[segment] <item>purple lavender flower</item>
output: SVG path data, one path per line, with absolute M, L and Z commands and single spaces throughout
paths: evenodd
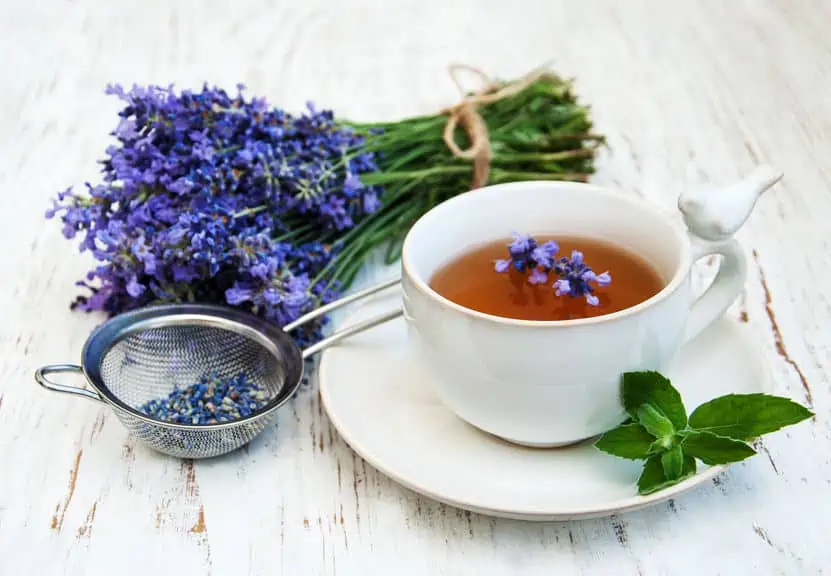
M 500 259 L 495 262 L 494 267 L 495 271 L 500 273 L 504 273 L 510 268 L 512 261 L 511 259 Z
M 508 245 L 510 254 L 515 257 L 532 251 L 537 245 L 536 241 L 530 236 L 514 232 L 512 235 L 513 241 Z
M 242 286 L 239 282 L 235 282 L 233 286 L 225 291 L 225 298 L 228 304 L 235 306 L 243 303 L 252 300 L 253 296 L 253 288 Z
M 308 238 L 336 238 L 337 232 L 351 228 L 381 207 L 382 189 L 362 184 L 361 175 L 378 171 L 373 153 L 360 151 L 364 137 L 336 123 L 331 111 L 313 109 L 297 116 L 269 106 L 263 99 L 244 99 L 241 86 L 236 96 L 206 85 L 199 91 L 174 91 L 172 87 L 110 85 L 106 91 L 125 102 L 113 133 L 116 143 L 108 147 L 102 163 L 102 183 L 86 186 L 86 195 L 68 189 L 59 193 L 46 217 L 60 217 L 66 238 L 80 237 L 80 250 L 89 250 L 99 263 L 81 284 L 90 294 L 79 297 L 74 306 L 114 314 L 154 302 L 203 301 L 242 307 L 280 325 L 337 295 L 337 284 L 332 282 L 329 264 L 338 251 L 336 246 L 308 242 Z M 321 335 L 319 324 L 297 336 L 311 342 Z
M 585 263 L 583 253 L 574 249 L 570 257 L 555 259 L 560 246 L 554 241 L 548 241 L 540 245 L 532 236 L 514 233 L 512 242 L 508 246 L 509 258 L 497 260 L 494 265 L 495 271 L 502 273 L 512 267 L 520 273 L 528 272 L 528 282 L 533 285 L 547 282 L 552 272 L 556 278 L 552 286 L 557 296 L 583 297 L 590 306 L 598 306 L 600 301 L 595 294 L 595 286 L 604 287 L 609 285 L 612 279 L 608 271 L 598 275 Z
M 599 298 L 594 294 L 595 288 L 592 283 L 602 287 L 611 283 L 611 277 L 608 272 L 604 272 L 602 282 L 597 279 L 599 278 L 585 262 L 583 253 L 575 249 L 570 258 L 561 258 L 555 263 L 554 270 L 560 279 L 553 284 L 557 296 L 567 294 L 572 297 L 584 297 L 590 306 L 599 306 Z
M 548 281 L 548 276 L 547 272 L 538 268 L 534 268 L 531 272 L 528 278 L 528 282 L 533 285 L 540 284 L 544 283 Z
M 512 233 L 513 240 L 508 246 L 508 248 L 513 267 L 519 272 L 523 272 L 533 269 L 537 264 L 533 257 L 533 255 L 538 246 L 536 240 L 530 236 L 517 233 Z
M 374 213 L 380 209 L 382 205 L 381 201 L 377 194 L 373 191 L 367 191 L 363 197 L 363 210 L 365 214 L 370 214 Z
M 554 282 L 553 287 L 557 296 L 561 296 L 563 295 L 570 294 L 571 288 L 569 280 L 560 278 Z
M 534 249 L 531 254 L 531 258 L 537 265 L 542 267 L 545 269 L 550 269 L 553 263 L 553 259 L 559 249 L 558 244 L 554 241 L 548 241 Z
M 146 291 L 146 287 L 139 283 L 135 275 L 132 276 L 127 284 L 126 289 L 127 293 L 134 298 L 137 298 Z
M 596 275 L 594 279 L 597 284 L 602 287 L 608 286 L 611 282 L 611 276 L 607 270 L 599 275 Z
M 554 241 L 548 241 L 540 245 L 532 236 L 516 233 L 512 233 L 512 242 L 508 244 L 509 259 L 497 260 L 494 265 L 494 269 L 498 272 L 506 272 L 511 265 L 519 272 L 531 271 L 533 275 L 535 269 L 540 268 L 545 272 L 552 267 L 553 259 L 559 249 L 558 244 Z M 537 273 L 533 278 L 538 279 L 541 278 Z

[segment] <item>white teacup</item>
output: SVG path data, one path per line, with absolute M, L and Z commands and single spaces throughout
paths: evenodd
M 650 203 L 592 185 L 561 182 L 521 182 L 482 188 L 441 203 L 417 221 L 406 238 L 402 253 L 404 312 L 416 353 L 429 374 L 440 399 L 461 418 L 480 429 L 514 443 L 542 447 L 566 445 L 595 436 L 621 423 L 626 418 L 620 398 L 620 382 L 623 372 L 666 368 L 682 345 L 723 314 L 742 289 L 746 275 L 745 253 L 731 236 L 747 218 L 761 193 L 780 179 L 782 174 L 763 166 L 747 179 L 728 189 L 683 195 L 678 203 L 689 231 L 676 216 L 665 213 Z M 512 231 L 536 235 L 579 235 L 609 240 L 648 259 L 664 279 L 664 288 L 656 295 L 631 308 L 599 317 L 562 321 L 524 321 L 493 316 L 462 307 L 429 288 L 430 277 L 446 263 L 486 242 L 509 238 Z M 698 299 L 692 298 L 690 268 L 696 260 L 713 253 L 724 256 L 714 281 Z

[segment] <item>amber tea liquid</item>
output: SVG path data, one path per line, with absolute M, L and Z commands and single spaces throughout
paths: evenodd
M 552 285 L 556 277 L 551 273 L 547 283 L 536 285 L 528 284 L 526 275 L 511 268 L 508 272 L 498 273 L 494 271 L 494 261 L 508 257 L 508 239 L 488 243 L 458 257 L 437 271 L 430 280 L 430 287 L 446 298 L 464 307 L 491 315 L 522 320 L 553 321 L 595 317 L 619 311 L 641 303 L 659 292 L 665 284 L 660 275 L 648 261 L 627 249 L 605 240 L 573 236 L 542 236 L 537 238 L 540 244 L 551 239 L 556 240 L 560 248 L 556 257 L 569 256 L 574 249 L 584 253 L 584 260 L 597 275 L 608 270 L 613 280 L 610 285 L 597 288 L 595 294 L 600 300 L 599 306 L 590 306 L 583 297 L 556 296 Z

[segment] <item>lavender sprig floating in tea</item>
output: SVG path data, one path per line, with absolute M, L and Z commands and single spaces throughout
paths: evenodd
M 514 233 L 513 240 L 508 246 L 509 258 L 497 260 L 493 268 L 500 273 L 507 272 L 512 268 L 518 272 L 528 274 L 528 282 L 534 285 L 548 283 L 553 275 L 555 279 L 552 286 L 557 296 L 584 297 L 589 305 L 599 306 L 599 299 L 595 294 L 595 287 L 605 287 L 611 283 L 611 274 L 607 271 L 597 275 L 585 262 L 583 253 L 574 249 L 570 257 L 555 258 L 560 248 L 556 241 L 551 240 L 541 244 L 532 236 Z

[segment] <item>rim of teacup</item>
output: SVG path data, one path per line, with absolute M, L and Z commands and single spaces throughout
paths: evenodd
M 692 266 L 692 247 L 685 227 L 656 205 L 644 199 L 625 195 L 610 188 L 588 183 L 561 181 L 519 181 L 487 186 L 460 194 L 437 205 L 423 215 L 412 225 L 403 242 L 401 259 L 403 275 L 411 281 L 414 287 L 428 297 L 444 306 L 467 316 L 503 325 L 543 328 L 582 326 L 612 322 L 618 319 L 638 314 L 664 300 L 677 290 L 685 280 Z M 626 202 L 649 212 L 666 222 L 677 235 L 681 252 L 678 263 L 670 281 L 656 294 L 634 306 L 611 313 L 593 317 L 565 320 L 525 320 L 492 315 L 461 306 L 438 293 L 429 286 L 428 282 L 418 274 L 411 255 L 413 236 L 440 214 L 452 210 L 455 206 L 469 202 L 471 197 L 501 190 L 510 192 L 517 189 L 536 189 L 558 190 L 579 189 L 584 193 L 590 193 Z

